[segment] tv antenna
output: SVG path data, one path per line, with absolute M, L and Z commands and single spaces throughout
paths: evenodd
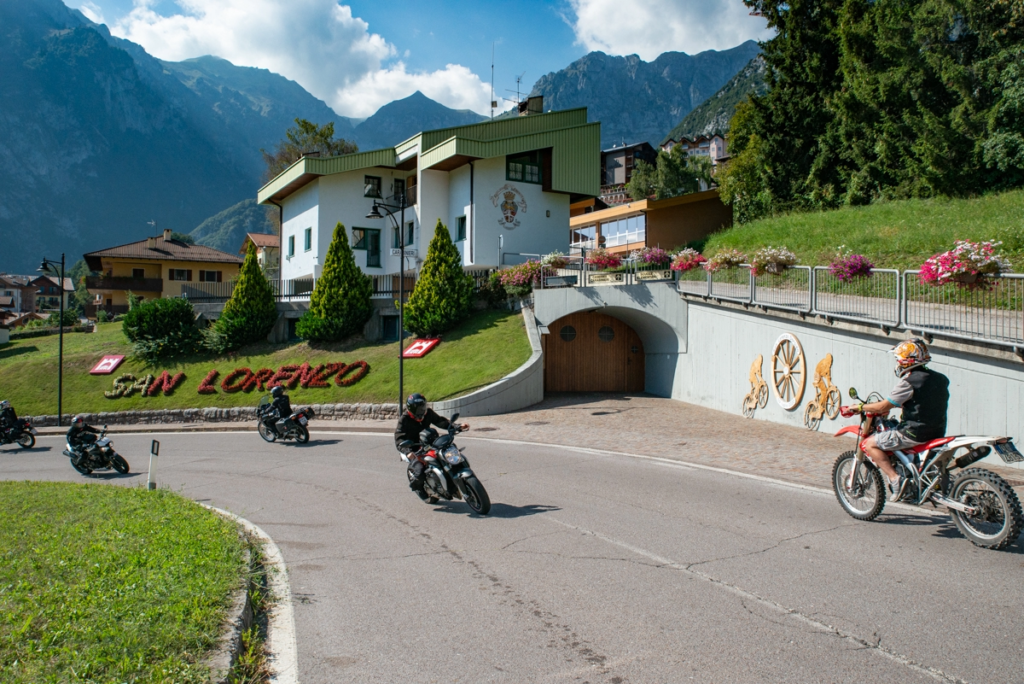
M 523 73 L 516 77 L 516 98 L 514 102 L 517 106 L 521 101 L 521 83 L 524 76 L 525 76 L 525 70 Z M 507 89 L 506 88 L 507 92 L 512 92 L 512 89 Z M 507 100 L 509 98 L 502 98 Z
M 494 111 L 497 105 L 494 95 L 494 71 L 495 49 L 495 44 L 493 41 L 492 44 L 491 76 L 491 95 L 490 99 L 491 119 L 494 119 Z

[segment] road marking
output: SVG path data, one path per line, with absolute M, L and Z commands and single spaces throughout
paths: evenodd
M 269 680 L 278 684 L 298 684 L 296 631 L 293 610 L 292 600 L 285 562 L 280 549 L 268 534 L 255 524 L 228 511 L 201 503 L 199 504 L 239 523 L 251 534 L 257 537 L 262 543 L 265 556 L 264 564 L 268 570 L 267 576 L 271 595 L 275 600 L 269 612 L 268 623 L 267 648 L 270 654 L 270 665 L 272 672 Z
M 692 568 L 693 564 L 685 565 L 628 543 L 588 529 L 562 521 L 548 515 L 543 515 L 539 518 L 576 531 L 585 536 L 591 536 L 657 563 L 659 566 L 671 569 L 696 579 L 700 579 L 741 598 L 754 601 L 785 616 L 793 618 L 823 633 L 827 633 L 852 642 L 859 648 L 871 649 L 886 658 L 921 674 L 926 675 L 938 681 L 954 684 L 966 684 L 965 680 L 946 674 L 940 670 L 919 664 L 904 655 L 862 638 L 821 622 L 771 600 Z

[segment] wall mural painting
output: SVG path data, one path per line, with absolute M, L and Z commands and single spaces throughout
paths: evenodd
M 799 405 L 804 393 L 806 377 L 806 363 L 802 347 L 798 339 L 790 333 L 783 333 L 777 340 L 774 346 L 772 356 L 772 385 L 777 402 L 785 410 L 793 410 Z
M 755 410 L 759 407 L 763 409 L 767 404 L 769 392 L 767 383 L 764 381 L 762 373 L 763 363 L 763 355 L 758 354 L 750 368 L 749 379 L 751 388 L 747 395 L 743 398 L 742 411 L 744 416 L 748 418 L 753 418 Z
M 491 196 L 492 205 L 501 209 L 501 216 L 497 221 L 500 226 L 507 230 L 513 230 L 521 225 L 520 219 L 527 211 L 527 203 L 524 196 L 514 185 L 506 183 Z
M 835 420 L 839 413 L 841 394 L 838 388 L 832 383 L 831 372 L 833 357 L 829 352 L 816 366 L 812 384 L 816 391 L 815 398 L 807 404 L 804 414 L 804 425 L 811 430 L 817 429 L 823 416 L 827 415 L 830 420 Z

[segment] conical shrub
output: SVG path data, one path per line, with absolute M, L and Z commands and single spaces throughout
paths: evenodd
M 216 351 L 233 350 L 250 343 L 265 341 L 278 318 L 273 292 L 270 284 L 266 278 L 259 265 L 254 244 L 250 243 L 234 289 L 221 314 L 213 326 L 208 344 Z
M 344 225 L 339 222 L 335 227 L 331 243 L 327 252 L 322 273 L 316 283 L 311 299 L 310 309 L 297 321 L 296 332 L 303 339 L 314 341 L 338 341 L 361 331 L 372 314 L 372 280 L 357 267 Z
M 468 316 L 472 306 L 473 278 L 463 271 L 461 255 L 452 241 L 447 227 L 438 220 L 434 236 L 429 245 L 426 257 L 420 272 L 420 276 L 404 309 L 404 323 L 406 328 L 418 336 L 436 336 L 452 328 Z

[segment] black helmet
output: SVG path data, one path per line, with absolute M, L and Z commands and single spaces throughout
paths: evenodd
M 78 427 L 84 425 L 84 418 L 80 415 L 75 415 L 72 419 L 72 425 Z
M 427 402 L 424 396 L 418 393 L 412 393 L 407 400 L 407 408 L 409 412 L 417 420 L 422 420 L 426 414 L 427 410 Z
M 278 398 L 284 394 L 284 387 L 280 385 L 275 385 L 271 390 L 271 394 L 274 399 Z

